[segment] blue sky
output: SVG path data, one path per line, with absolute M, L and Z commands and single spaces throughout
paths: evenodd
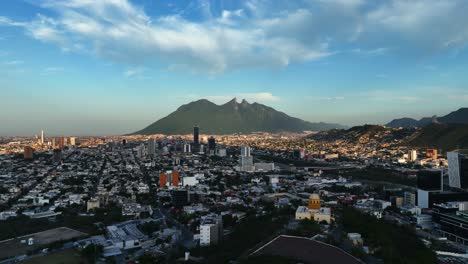
M 416 118 L 434 115 L 444 115 L 468 104 L 468 27 L 468 0 L 379 0 L 375 1 L 355 0 L 202 1 L 110 0 L 19 0 L 0 2 L 0 135 L 35 135 L 43 128 L 51 135 L 69 135 L 122 134 L 138 130 L 173 111 L 182 104 L 202 98 L 221 104 L 235 97 L 260 102 L 308 121 L 322 121 L 353 125 L 368 123 L 384 124 L 394 118 L 406 116 Z

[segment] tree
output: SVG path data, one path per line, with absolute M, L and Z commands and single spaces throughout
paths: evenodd
M 142 264 L 153 264 L 160 263 L 160 260 L 156 257 L 152 255 L 148 254 L 144 254 L 138 258 L 139 263 Z
M 95 263 L 95 262 L 101 255 L 103 251 L 103 247 L 101 245 L 97 245 L 91 244 L 81 250 L 80 255 L 90 263 Z

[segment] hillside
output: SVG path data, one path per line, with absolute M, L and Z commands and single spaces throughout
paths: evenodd
M 376 125 L 364 125 L 362 126 L 356 126 L 351 128 L 347 130 L 341 129 L 336 129 L 328 131 L 321 132 L 310 136 L 310 138 L 319 141 L 326 141 L 330 142 L 335 141 L 344 141 L 348 143 L 370 143 L 374 142 L 383 143 L 389 143 L 398 140 L 404 139 L 414 134 L 415 129 L 400 129 L 392 128 Z
M 408 140 L 408 145 L 419 147 L 430 148 L 436 148 L 441 149 L 445 151 L 460 148 L 468 148 L 468 124 L 432 124 L 425 127 L 420 131 L 412 138 Z
M 198 125 L 202 133 L 211 134 L 229 134 L 236 133 L 269 132 L 273 133 L 280 132 L 301 132 L 306 130 L 321 131 L 336 128 L 341 128 L 342 126 L 337 124 L 319 123 L 311 123 L 297 118 L 291 117 L 270 107 L 257 103 L 251 104 L 244 100 L 239 104 L 235 98 L 223 105 L 217 105 L 209 101 L 204 99 L 189 103 L 180 107 L 174 112 L 139 131 L 133 134 L 187 134 L 192 133 L 194 125 Z
M 464 124 L 468 124 L 468 108 L 461 108 L 456 111 L 452 112 L 447 115 L 438 119 L 442 123 L 448 124 L 455 123 Z
M 411 118 L 406 118 L 408 117 L 403 118 L 395 119 L 390 122 L 386 124 L 386 126 L 394 128 L 402 127 L 407 128 L 417 127 L 421 128 L 433 123 L 433 120 L 437 120 L 437 122 L 445 124 L 451 124 L 455 123 L 462 124 L 468 124 L 468 108 L 461 108 L 448 114 L 442 117 L 436 118 L 436 116 L 432 117 L 425 117 L 419 120 Z
M 434 117 L 425 117 L 418 120 L 412 118 L 408 118 L 404 117 L 406 118 L 395 119 L 385 125 L 388 127 L 397 128 L 413 128 L 418 127 L 420 128 L 428 125 L 431 124 Z

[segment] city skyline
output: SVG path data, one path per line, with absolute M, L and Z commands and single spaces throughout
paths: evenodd
M 313 122 L 323 121 L 351 126 L 367 123 L 384 124 L 395 118 L 406 117 L 418 118 L 435 115 L 444 115 L 468 104 L 466 72 L 468 33 L 464 26 L 468 21 L 464 13 L 468 4 L 464 1 L 413 1 L 389 0 L 370 4 L 360 0 L 306 1 L 278 1 L 273 6 L 263 1 L 212 1 L 208 2 L 103 0 L 98 2 L 81 0 L 65 1 L 58 0 L 24 1 L 0 3 L 0 85 L 3 99 L 0 108 L 1 136 L 39 134 L 41 129 L 53 135 L 88 135 L 123 134 L 135 131 L 171 113 L 181 105 L 203 98 L 221 104 L 235 97 L 265 104 L 292 116 Z

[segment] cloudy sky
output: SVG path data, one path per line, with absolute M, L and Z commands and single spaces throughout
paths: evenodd
M 221 104 L 234 97 L 262 103 L 309 121 L 323 121 L 353 125 L 367 123 L 383 124 L 394 118 L 406 116 L 415 118 L 444 114 L 468 105 L 468 0 L 302 0 L 250 1 L 228 0 L 208 1 L 136 0 L 16 0 L 0 2 L 0 135 L 28 135 L 37 133 L 43 128 L 50 134 L 120 134 L 137 130 L 173 111 L 182 104 L 202 98 Z

